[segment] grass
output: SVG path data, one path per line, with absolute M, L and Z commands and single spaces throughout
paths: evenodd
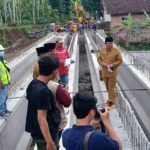
M 150 51 L 150 43 L 138 43 L 130 44 L 128 48 L 124 46 L 126 45 L 123 43 L 122 43 L 118 45 L 120 45 L 120 46 L 128 50 L 129 51 Z

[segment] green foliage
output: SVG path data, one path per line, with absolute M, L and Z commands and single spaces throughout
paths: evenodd
M 8 32 L 8 30 L 4 29 L 6 30 L 2 30 L 3 37 L 2 38 L 1 43 L 2 43 L 4 47 L 8 45 L 8 41 L 6 37 L 6 36 Z
M 131 14 L 129 13 L 127 17 L 128 18 L 124 20 L 121 22 L 129 31 L 133 26 L 133 22 Z
M 144 14 L 146 17 L 146 22 L 149 26 L 150 24 L 150 17 L 146 11 L 144 10 L 143 9 Z
M 27 34 L 28 32 L 32 30 L 33 27 L 30 25 L 26 26 L 22 26 L 17 28 L 22 31 L 23 31 L 23 33 Z
M 42 17 L 40 18 L 36 18 L 36 23 L 39 24 L 47 24 L 48 20 L 47 22 L 47 18 Z
M 135 21 L 133 24 L 133 28 L 142 28 L 146 27 L 146 23 L 139 21 Z
M 130 46 L 126 49 L 129 51 L 150 51 L 150 44 L 148 43 L 133 43 L 135 44 L 131 43 L 133 44 L 130 43 Z M 120 46 L 126 48 L 126 47 L 125 43 L 120 43 Z
M 0 0 L 0 19 L 2 18 L 2 21 L 0 20 L 0 24 L 4 24 L 15 23 L 18 25 L 20 24 L 24 25 L 36 23 L 37 24 L 45 24 L 50 23 L 49 20 L 54 20 L 56 19 L 55 17 L 57 16 L 54 16 L 54 19 L 52 13 L 56 8 L 59 13 L 56 15 L 61 16 L 56 18 L 58 19 L 62 18 L 63 15 L 64 17 L 64 10 L 67 10 L 66 14 L 70 10 L 69 6 L 70 2 L 70 0 L 49 0 L 51 1 L 45 0 L 14 0 L 8 1 L 10 0 L 4 0 L 1 2 L 2 0 Z M 63 4 L 65 2 L 67 2 L 65 6 L 65 8 Z M 55 20 L 54 22 L 56 22 Z
M 75 18 L 74 5 L 76 0 L 0 0 L 0 24 L 9 24 L 16 23 L 14 24 L 18 25 L 39 24 L 46 24 L 51 22 L 65 22 L 67 18 L 67 20 L 74 20 Z M 91 14 L 96 15 L 98 16 L 101 10 L 100 6 L 101 0 L 78 0 L 78 3 L 84 6 L 85 11 L 89 11 Z
M 23 39 L 28 36 L 27 33 L 29 33 L 29 32 L 33 30 L 31 29 L 38 29 L 43 28 L 46 26 L 44 25 L 22 25 L 14 27 L 11 27 L 7 25 L 2 25 L 4 26 L 0 26 L 0 38 L 1 44 L 5 47 L 9 46 L 7 45 L 16 44 L 14 43 L 19 41 L 17 40 L 20 39 L 18 40 Z
M 86 9 L 84 10 L 90 13 L 90 14 L 96 18 L 96 17 L 100 17 L 100 16 L 102 9 L 101 4 L 101 0 L 82 0 L 83 7 Z

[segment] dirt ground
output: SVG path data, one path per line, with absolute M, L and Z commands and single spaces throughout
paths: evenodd
M 18 42 L 6 49 L 6 51 L 5 55 L 7 60 L 10 61 L 21 54 L 22 53 L 26 51 L 34 42 L 38 42 L 36 41 L 40 39 L 41 38 L 37 38 L 29 39 L 31 38 L 27 38 Z
M 10 61 L 21 54 L 23 52 L 27 50 L 28 48 L 29 47 L 35 42 L 41 38 L 39 37 L 29 38 L 27 34 L 20 30 L 15 28 L 16 29 L 8 30 L 2 30 L 1 28 L 0 35 L 0 44 L 5 45 L 1 43 L 6 42 L 8 46 L 3 46 L 6 48 L 5 55 L 7 60 Z

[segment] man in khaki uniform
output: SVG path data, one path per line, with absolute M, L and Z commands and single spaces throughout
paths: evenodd
M 122 62 L 122 58 L 121 54 L 118 49 L 113 47 L 113 38 L 111 37 L 106 37 L 105 39 L 105 43 L 106 47 L 101 49 L 97 59 L 99 64 L 101 65 L 102 69 L 102 76 L 105 83 L 106 88 L 108 93 L 108 97 L 107 104 L 109 107 L 113 106 L 116 102 L 116 81 L 118 72 L 118 68 L 119 66 Z

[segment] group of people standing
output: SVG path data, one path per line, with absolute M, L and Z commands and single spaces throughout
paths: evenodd
M 56 42 L 52 43 L 47 43 L 42 47 L 36 48 L 37 54 L 39 58 L 38 62 L 35 64 L 33 72 L 33 79 L 30 83 L 27 88 L 27 93 L 26 98 L 27 96 L 28 104 L 26 122 L 26 126 L 25 130 L 30 133 L 33 139 L 31 147 L 32 150 L 36 142 L 39 150 L 45 149 L 49 150 L 58 149 L 59 147 L 59 141 L 61 134 L 63 130 L 66 125 L 67 121 L 65 114 L 64 107 L 69 107 L 71 103 L 71 99 L 70 95 L 68 91 L 68 70 L 69 70 L 68 66 L 65 66 L 65 60 L 70 57 L 67 51 L 63 46 L 63 37 L 56 37 Z M 61 82 L 61 84 L 58 83 Z
M 27 111 L 25 130 L 30 133 L 33 140 L 32 144 L 30 149 L 33 150 L 36 143 L 38 150 L 54 150 L 59 149 L 59 141 L 62 134 L 62 138 L 63 146 L 68 150 L 122 150 L 122 146 L 119 137 L 111 126 L 108 120 L 109 118 L 109 114 L 108 109 L 112 108 L 116 103 L 116 81 L 118 72 L 118 68 L 122 61 L 121 55 L 118 49 L 113 47 L 113 37 L 106 37 L 105 40 L 106 47 L 101 49 L 97 59 L 101 67 L 102 71 L 102 77 L 105 83 L 108 94 L 108 98 L 105 103 L 105 112 L 102 113 L 96 106 L 97 100 L 95 97 L 87 93 L 76 93 L 73 98 L 73 104 L 70 95 L 68 91 L 68 73 L 69 69 L 65 62 L 66 59 L 70 58 L 70 56 L 66 49 L 63 46 L 63 37 L 57 37 L 55 43 L 47 43 L 42 47 L 35 48 L 37 52 L 38 58 L 38 62 L 35 63 L 33 71 L 33 80 L 29 84 L 26 91 L 26 97 L 28 102 Z M 8 86 L 10 82 L 10 71 L 8 67 L 7 63 L 4 58 L 4 49 L 0 44 L 0 116 L 3 117 L 10 112 L 8 111 L 6 106 L 6 102 L 8 94 Z M 67 123 L 67 119 L 65 115 L 64 107 L 69 107 L 72 103 L 73 107 L 73 111 L 76 117 L 76 121 L 75 125 L 71 128 L 67 129 L 63 131 Z M 95 125 L 94 120 L 97 112 L 106 129 L 107 134 L 103 133 L 99 131 L 95 130 Z
M 62 47 L 62 39 L 59 37 L 56 41 L 56 43 L 48 43 L 41 47 L 36 49 L 39 57 L 38 63 L 36 63 L 34 68 L 33 75 L 33 79 L 30 83 L 27 88 L 27 96 L 28 104 L 26 122 L 26 131 L 30 133 L 33 139 L 32 145 L 30 149 L 34 149 L 33 148 L 36 142 L 38 150 L 54 150 L 59 149 L 59 141 L 62 134 L 62 138 L 63 146 L 68 150 L 122 150 L 122 146 L 119 137 L 111 126 L 108 120 L 109 116 L 108 108 L 112 107 L 115 103 L 116 94 L 116 87 L 115 87 L 118 68 L 122 61 L 120 51 L 113 47 L 113 38 L 108 36 L 105 40 L 106 48 L 101 49 L 98 57 L 98 61 L 102 68 L 102 74 L 108 93 L 108 99 L 105 106 L 105 112 L 102 113 L 96 106 L 97 100 L 94 96 L 87 93 L 78 92 L 74 95 L 73 100 L 73 111 L 76 117 L 76 124 L 71 128 L 67 129 L 63 131 L 67 122 L 64 111 L 64 107 L 69 107 L 71 104 L 71 99 L 66 87 L 68 83 L 68 67 L 65 66 L 65 59 L 70 57 L 66 49 Z M 95 125 L 94 121 L 96 113 L 98 113 L 99 117 L 102 121 L 106 129 L 107 133 L 103 133 L 99 131 L 95 130 Z M 59 79 L 65 86 L 60 85 L 58 81 Z

